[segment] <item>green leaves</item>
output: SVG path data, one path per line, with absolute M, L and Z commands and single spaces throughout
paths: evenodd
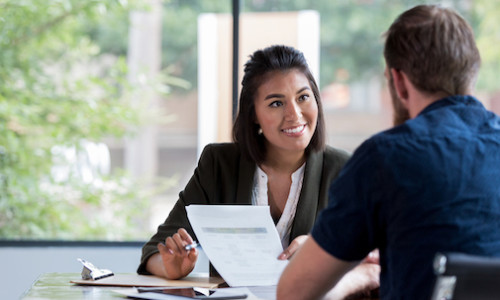
M 59 147 L 81 151 L 81 141 L 98 142 L 110 137 L 122 137 L 129 134 L 144 121 L 145 110 L 130 100 L 133 89 L 128 83 L 125 58 L 102 52 L 88 31 L 89 24 L 107 26 L 103 20 L 114 20 L 128 16 L 128 8 L 123 5 L 124 1 L 70 0 L 21 0 L 0 2 L 0 238 L 44 239 L 111 239 L 144 238 L 137 232 L 144 229 L 136 224 L 146 218 L 147 209 L 143 209 L 149 189 L 140 189 L 147 183 L 135 182 L 124 172 L 116 172 L 108 176 L 102 175 L 89 183 L 72 173 L 62 179 L 54 179 L 54 171 L 58 163 L 71 165 L 64 152 L 54 151 Z

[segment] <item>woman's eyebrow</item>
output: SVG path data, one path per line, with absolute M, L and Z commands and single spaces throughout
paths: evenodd
M 284 98 L 284 95 L 282 94 L 274 93 L 266 96 L 264 100 L 266 100 L 276 98 Z M 306 90 L 311 90 L 310 87 L 306 86 L 298 90 L 296 94 L 299 94 L 305 91 Z
M 282 94 L 278 94 L 274 93 L 276 94 L 270 94 L 266 96 L 264 100 L 266 100 L 274 98 L 284 98 L 284 95 Z
M 311 90 L 309 86 L 306 86 L 297 91 L 297 94 L 299 94 L 305 91 L 306 90 Z

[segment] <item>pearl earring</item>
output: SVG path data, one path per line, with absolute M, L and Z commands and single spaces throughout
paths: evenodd
M 263 131 L 262 132 L 262 128 L 259 128 L 258 130 L 258 134 L 261 135 L 262 135 Z

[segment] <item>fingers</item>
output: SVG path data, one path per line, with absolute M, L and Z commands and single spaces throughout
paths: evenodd
M 380 250 L 376 249 L 372 251 L 367 255 L 367 257 L 361 262 L 364 263 L 368 263 L 379 264 L 379 251 Z
M 178 231 L 178 233 L 183 240 L 184 240 L 189 244 L 193 243 L 194 241 L 187 231 L 183 228 L 180 228 Z
M 164 244 L 160 242 L 157 246 L 160 253 L 161 261 L 162 259 L 164 277 L 170 279 L 177 279 L 187 275 L 193 270 L 198 256 L 198 251 L 194 249 L 187 251 L 185 248 L 186 245 L 193 243 L 193 239 L 186 230 L 181 228 L 174 234 L 166 238 Z
M 178 233 L 182 239 L 182 240 L 186 242 L 182 247 L 183 248 L 187 245 L 194 243 L 194 241 L 187 231 L 183 228 L 178 229 Z M 196 260 L 198 256 L 198 252 L 196 248 L 192 248 L 186 252 L 190 260 L 195 261 L 197 261 Z
M 159 251 L 162 253 L 168 253 L 172 255 L 185 256 L 192 252 L 197 255 L 196 249 L 188 251 L 185 250 L 185 246 L 193 243 L 193 239 L 189 234 L 184 228 L 180 228 L 177 233 L 176 233 L 170 237 L 167 237 L 163 246 L 158 246 Z
M 194 248 L 192 249 L 188 251 L 187 250 L 187 255 L 189 259 L 190 260 L 194 262 L 196 262 L 198 255 L 199 252 L 198 251 L 196 248 Z
M 371 290 L 380 287 L 380 273 L 381 267 L 377 264 L 368 263 L 370 264 L 360 264 L 353 270 L 358 273 L 359 282 L 362 283 L 365 290 Z
M 299 249 L 306 240 L 307 239 L 307 235 L 303 235 L 296 237 L 290 244 L 278 257 L 279 260 L 285 260 L 291 258 L 295 252 Z
M 278 257 L 279 260 L 284 260 L 288 259 L 291 255 L 289 249 L 289 248 L 285 249 Z
M 160 243 L 158 243 L 157 247 L 159 251 L 162 256 L 165 255 L 173 255 L 174 253 L 173 251 L 164 244 Z

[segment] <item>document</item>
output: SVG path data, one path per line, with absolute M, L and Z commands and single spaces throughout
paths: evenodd
M 277 260 L 278 256 L 283 250 L 278 233 L 270 214 L 269 206 L 229 205 L 191 205 L 186 207 L 188 218 L 202 248 L 215 268 L 228 284 L 233 287 L 244 286 L 265 286 L 276 285 L 283 270 L 287 264 L 288 260 Z

